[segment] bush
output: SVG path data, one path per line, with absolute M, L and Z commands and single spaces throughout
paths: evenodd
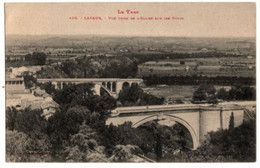
M 150 105 L 158 105 L 163 104 L 164 100 L 164 98 L 159 98 L 154 96 L 150 94 L 145 93 L 137 84 L 132 84 L 131 87 L 126 87 L 122 89 L 122 90 L 119 94 L 118 101 L 124 106 L 133 106 Z
M 214 86 L 213 85 L 203 84 L 204 85 L 200 85 L 198 89 L 194 92 L 193 97 L 192 99 L 193 103 L 200 103 L 204 102 L 209 103 L 213 103 L 213 104 L 217 103 L 216 94 L 216 90 Z

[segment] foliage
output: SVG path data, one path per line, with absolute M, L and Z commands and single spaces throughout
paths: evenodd
M 49 151 L 49 145 L 48 141 L 46 137 L 42 137 L 39 139 L 32 138 L 28 136 L 24 133 L 16 131 L 11 131 L 7 130 L 6 133 L 6 156 L 7 162 L 35 162 L 50 161 L 51 159 Z
M 167 125 L 169 126 L 158 124 L 157 120 L 146 123 L 138 128 L 138 132 L 137 133 L 141 140 L 141 144 L 138 144 L 144 153 L 146 155 L 152 159 L 159 161 L 163 158 L 173 157 L 171 155 L 171 154 L 177 152 L 175 151 L 185 150 L 192 147 L 192 140 L 191 136 L 189 132 L 185 127 L 180 124 L 176 123 L 171 123 L 174 125 Z M 151 155 L 153 153 L 156 155 Z
M 30 53 L 25 56 L 25 61 L 29 62 L 31 66 L 32 65 L 45 65 L 46 60 L 47 56 L 45 53 L 41 52 L 33 52 L 31 55 Z
M 13 162 L 26 161 L 28 158 L 28 156 L 23 153 L 26 153 L 29 145 L 28 142 L 28 137 L 23 133 L 15 131 L 11 131 L 7 130 L 6 133 L 6 158 L 8 162 Z
M 234 115 L 232 111 L 229 122 L 229 129 L 231 132 L 234 128 Z
M 158 125 L 159 121 L 148 122 L 137 129 L 132 127 L 132 123 L 127 123 L 117 126 L 110 125 L 106 126 L 99 113 L 89 111 L 86 106 L 75 105 L 77 106 L 62 109 L 54 114 L 47 122 L 47 129 L 46 122 L 41 116 L 41 112 L 28 109 L 24 110 L 17 110 L 14 108 L 7 109 L 7 128 L 15 131 L 7 131 L 7 156 L 8 161 L 50 161 L 87 162 L 105 162 L 109 161 L 122 162 L 134 161 L 135 155 L 142 153 L 149 158 L 162 162 L 162 161 L 211 162 L 244 161 L 254 161 L 256 152 L 255 150 L 256 140 L 256 126 L 255 121 L 250 120 L 237 128 L 233 128 L 233 119 L 231 114 L 230 121 L 230 129 L 209 133 L 210 138 L 206 141 L 195 151 L 187 151 L 191 146 L 191 137 L 187 129 L 177 123 L 170 125 Z
M 129 58 L 125 56 L 121 56 L 123 57 L 116 57 L 118 58 L 110 57 L 96 57 L 78 58 L 74 60 L 66 60 L 62 62 L 59 64 L 53 65 L 53 67 L 52 68 L 48 67 L 38 72 L 37 71 L 37 76 L 39 76 L 42 78 L 48 78 L 46 77 L 53 78 L 61 77 L 76 78 L 98 78 L 96 77 L 103 78 L 122 78 L 135 77 L 137 73 L 138 69 L 137 64 L 138 66 L 138 62 L 133 58 Z
M 106 147 L 108 154 L 111 154 L 114 147 L 118 144 L 124 145 L 131 144 L 137 144 L 139 140 L 137 137 L 136 129 L 132 128 L 132 123 L 128 122 L 118 126 L 111 125 L 107 126 L 99 131 L 100 139 L 101 144 Z
M 110 78 L 108 77 L 115 78 L 126 78 L 135 77 L 137 73 L 138 68 L 137 66 L 137 62 L 135 61 L 132 63 L 131 63 L 127 66 L 123 63 L 118 64 L 117 62 L 113 62 L 105 67 L 104 69 L 99 72 L 101 78 Z
M 145 93 L 137 84 L 133 84 L 129 87 L 123 87 L 122 91 L 119 94 L 118 101 L 124 106 L 133 106 L 150 105 L 156 105 L 163 104 L 164 100 L 164 98 L 158 98 L 152 95 Z
M 89 97 L 93 95 L 93 93 L 92 89 L 93 85 L 91 84 L 78 84 L 80 85 L 72 84 L 68 84 L 70 85 L 65 84 L 64 85 L 63 89 L 56 90 L 54 93 L 54 95 L 53 99 L 59 104 L 66 104 L 72 107 L 76 105 L 84 105 Z
M 46 134 L 47 121 L 46 120 L 42 114 L 42 111 L 38 110 L 32 110 L 29 108 L 27 108 L 23 110 L 18 110 L 12 107 L 7 109 L 6 114 L 7 129 L 8 129 L 14 132 L 9 134 L 11 135 L 9 136 L 17 136 L 19 140 L 19 135 L 23 136 L 23 134 L 27 134 L 25 135 L 23 140 L 21 136 L 21 143 L 28 143 L 27 146 L 14 146 L 14 148 L 19 148 L 16 150 L 23 148 L 23 152 L 25 153 L 20 155 L 27 155 L 26 153 L 30 152 L 33 153 L 39 153 L 41 154 L 36 154 L 33 157 L 34 154 L 27 154 L 29 155 L 33 155 L 27 158 L 29 159 L 24 158 L 27 156 L 17 156 L 17 157 L 21 158 L 16 161 L 42 161 L 40 160 L 48 156 L 49 156 L 48 152 L 50 148 L 50 143 L 47 135 Z M 16 158 L 16 156 L 13 157 Z
M 115 107 L 116 103 L 116 100 L 110 96 L 106 95 L 102 96 L 94 95 L 92 89 L 93 85 L 89 84 L 81 84 L 77 85 L 68 83 L 64 85 L 62 89 L 53 91 L 54 99 L 56 101 L 61 105 L 61 109 L 54 114 L 48 121 L 48 134 L 54 150 L 62 152 L 69 143 L 70 138 L 74 135 L 77 134 L 80 129 L 80 125 L 84 122 L 88 125 L 97 130 L 104 129 L 104 122 L 109 110 Z M 63 161 L 63 156 L 56 156 Z M 48 84 L 47 86 L 53 87 Z
M 47 82 L 42 84 L 41 84 L 40 88 L 46 91 L 46 93 L 53 95 L 54 94 L 56 90 L 55 91 L 55 87 L 51 82 Z
M 227 92 L 225 88 L 221 88 L 221 90 L 220 88 L 216 95 L 218 99 L 225 100 L 229 99 L 229 94 L 228 90 Z
M 68 109 L 63 111 L 63 110 L 56 111 L 54 115 L 49 118 L 48 123 L 47 132 L 50 137 L 50 140 L 55 150 L 56 147 L 58 149 L 57 150 L 64 147 L 64 146 L 68 140 L 69 140 L 70 136 L 75 134 L 79 131 L 80 127 L 80 126 L 85 120 L 89 111 L 86 107 L 82 106 L 75 106 Z
M 169 159 L 168 161 L 255 161 L 255 124 L 253 127 L 250 122 L 244 124 L 238 128 L 234 128 L 234 119 L 230 118 L 230 130 L 226 130 L 210 133 L 210 140 L 202 145 L 198 150 L 194 151 L 182 152 L 191 146 L 191 137 L 187 129 L 176 123 L 172 126 L 160 125 L 156 121 L 147 123 L 141 126 L 137 129 L 132 127 L 132 123 L 126 123 L 119 126 L 105 125 L 105 120 L 110 110 L 120 104 L 124 106 L 135 105 L 144 105 L 163 104 L 163 99 L 152 96 L 142 91 L 139 86 L 134 84 L 129 87 L 125 87 L 121 92 L 117 100 L 108 95 L 99 96 L 94 94 L 92 89 L 94 85 L 88 84 L 82 84 L 76 85 L 72 84 L 64 85 L 63 89 L 56 90 L 51 83 L 47 83 L 40 86 L 53 96 L 54 100 L 60 104 L 60 110 L 46 121 L 42 115 L 42 112 L 29 109 L 22 110 L 18 110 L 14 108 L 8 108 L 6 112 L 6 118 L 7 138 L 7 156 L 10 161 L 47 161 L 51 159 L 55 161 L 82 162 L 104 162 L 109 161 L 124 162 L 133 161 L 134 155 L 142 153 L 155 160 L 162 161 Z M 235 86 L 228 92 L 224 90 L 217 93 L 213 85 L 202 85 L 194 94 L 194 100 L 202 102 L 206 102 L 215 103 L 216 98 L 223 97 L 229 99 L 241 99 L 251 100 L 255 93 L 255 91 L 251 89 Z M 75 77 L 90 76 L 95 69 L 88 67 L 91 63 L 82 62 L 79 67 L 69 65 L 75 63 L 69 61 L 60 67 L 69 76 Z M 114 65 L 115 67 L 111 72 L 112 76 L 119 76 L 124 75 L 126 68 L 121 65 Z M 26 156 L 16 156 L 15 153 L 29 152 L 51 152 L 52 155 Z M 31 76 L 28 75 L 26 84 L 28 88 L 37 82 Z M 136 66 L 131 66 L 132 71 L 125 76 L 135 76 Z M 164 77 L 161 82 L 167 82 L 172 83 L 172 79 Z M 106 67 L 105 71 L 99 70 L 100 75 L 108 76 Z M 179 82 L 183 79 L 188 83 L 183 77 L 176 77 L 173 82 Z M 223 78 L 207 79 L 212 82 L 215 80 L 219 81 Z M 236 78 L 237 82 L 244 79 Z M 178 155 L 175 151 L 181 151 Z M 201 81 L 205 80 L 201 77 Z
M 189 162 L 254 162 L 256 159 L 256 125 L 255 120 L 251 120 L 251 121 L 243 123 L 242 125 L 231 130 L 220 130 L 216 132 L 211 132 L 208 141 L 206 141 L 196 150 L 183 153 L 174 156 L 174 161 Z M 162 161 L 168 161 L 166 159 Z
M 27 72 L 26 71 L 23 75 L 25 87 L 26 88 L 28 89 L 32 87 L 37 83 L 37 79 L 31 75 Z
M 72 107 L 76 105 L 86 106 L 90 111 L 94 112 L 98 112 L 104 114 L 109 110 L 115 108 L 116 104 L 116 100 L 112 97 L 108 95 L 101 96 L 95 95 L 94 94 L 92 88 L 93 88 L 93 84 L 77 84 L 79 85 L 73 84 L 65 84 L 63 88 L 64 89 L 56 90 L 54 92 L 54 99 L 57 103 L 62 104 L 68 108 L 68 107 Z
M 90 110 L 94 112 L 94 111 L 97 112 L 102 112 L 113 109 L 116 107 L 116 100 L 112 97 L 108 95 L 101 96 L 95 95 L 94 95 L 90 97 L 86 103 L 86 105 Z
M 26 133 L 27 134 L 30 136 L 38 136 L 38 138 L 41 134 L 42 133 L 46 131 L 47 122 L 43 115 L 41 110 L 31 110 L 30 108 L 26 108 L 23 110 L 18 110 L 13 107 L 7 109 L 6 114 L 7 129 L 12 130 L 12 131 L 15 130 Z
M 64 61 L 60 66 L 61 70 L 64 74 L 70 78 L 84 78 L 95 77 L 94 74 L 96 73 L 94 68 L 92 64 L 91 63 L 89 58 L 85 59 L 69 60 Z
M 186 141 L 191 141 L 191 137 L 188 131 L 184 129 L 184 127 L 178 124 L 171 127 L 159 125 L 156 121 L 152 121 L 145 124 L 141 126 L 137 129 L 132 127 L 132 123 L 128 122 L 118 126 L 109 125 L 106 129 L 102 130 L 105 132 L 99 132 L 100 135 L 102 135 L 100 141 L 106 148 L 109 155 L 113 155 L 113 150 L 118 144 L 123 145 L 135 145 L 139 147 L 146 156 L 152 159 L 156 160 L 156 159 L 160 160 L 160 158 L 168 153 L 172 153 L 176 150 L 183 149 L 191 145 Z
M 236 86 L 232 86 L 232 88 L 228 91 L 225 90 L 227 89 L 222 88 L 218 91 L 217 96 L 218 99 L 227 100 L 256 100 L 256 91 L 253 87 L 238 85 L 234 85 Z
M 156 141 L 155 152 L 157 157 L 157 161 L 159 161 L 162 157 L 163 154 L 161 153 L 163 153 L 162 148 L 162 138 L 160 133 L 158 131 L 156 134 Z
M 6 111 L 6 128 L 12 131 L 14 131 L 14 129 L 16 128 L 17 122 L 16 124 L 17 116 L 19 112 L 15 107 L 8 107 Z
M 216 90 L 214 86 L 213 85 L 203 84 L 202 86 L 201 84 L 197 90 L 196 89 L 193 95 L 192 101 L 195 103 L 199 102 L 200 103 L 204 102 L 209 103 L 215 103 L 213 104 L 217 103 L 216 94 Z
M 127 162 L 131 161 L 131 160 L 135 154 L 137 154 L 141 153 L 141 149 L 137 146 L 133 145 L 116 145 L 113 151 L 113 154 L 110 158 L 111 161 L 114 162 Z
M 70 162 L 104 162 L 107 160 L 105 155 L 103 153 L 103 148 L 97 144 L 96 139 L 95 141 L 96 135 L 96 133 L 88 126 L 83 123 L 78 133 L 73 135 L 70 139 L 70 144 L 66 147 L 65 151 L 66 155 L 66 160 Z
M 222 85 L 224 86 L 232 84 L 251 85 L 255 85 L 255 79 L 250 77 L 246 77 L 228 76 L 217 76 L 213 77 L 203 76 L 194 75 L 190 76 L 165 76 L 152 75 L 148 76 L 144 76 L 142 77 L 146 86 L 159 85 L 165 84 L 166 85 L 199 85 L 207 83 L 207 84 L 218 85 Z

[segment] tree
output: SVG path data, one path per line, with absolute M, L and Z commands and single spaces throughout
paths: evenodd
M 41 110 L 31 110 L 30 108 L 26 108 L 21 110 L 17 110 L 16 108 L 12 107 L 10 108 L 8 108 L 6 112 L 6 125 L 7 129 L 12 130 L 12 131 L 15 130 L 26 133 L 30 138 L 39 138 L 45 134 L 46 132 L 47 122 Z
M 75 134 L 79 132 L 80 126 L 86 119 L 89 112 L 89 111 L 86 107 L 77 105 L 68 109 L 63 109 L 56 111 L 56 113 L 48 119 L 48 123 L 47 132 L 50 137 L 50 140 L 55 150 L 55 147 L 58 151 L 59 150 L 63 148 L 68 142 L 70 136 Z
M 31 55 L 30 53 L 25 56 L 25 61 L 29 62 L 31 66 L 32 65 L 45 65 L 46 60 L 47 56 L 45 53 L 41 52 L 33 52 Z
M 198 103 L 196 102 L 202 103 L 203 101 L 207 103 L 213 103 L 213 104 L 217 103 L 216 94 L 216 90 L 214 86 L 213 85 L 203 84 L 202 86 L 201 84 L 197 90 L 196 89 L 193 95 L 193 102 Z
M 232 100 L 255 100 L 256 96 L 256 92 L 254 88 L 246 86 L 236 85 L 234 86 L 233 86 L 229 92 L 229 99 Z
M 157 157 L 157 161 L 159 161 L 162 157 L 162 147 L 161 136 L 160 132 L 157 132 L 156 135 L 156 143 L 155 152 Z
M 93 86 L 93 84 L 81 84 L 75 85 L 77 84 L 70 84 L 72 85 L 67 85 L 67 86 L 60 90 L 56 90 L 53 99 L 59 104 L 66 104 L 72 107 L 76 105 L 86 105 L 86 104 L 91 96 L 94 94 L 92 90 Z
M 133 160 L 134 155 L 141 153 L 141 151 L 139 147 L 134 145 L 116 145 L 113 151 L 113 155 L 109 158 L 112 162 L 130 162 L 132 158 Z
M 100 146 L 99 146 L 95 139 L 96 139 L 96 133 L 88 126 L 83 123 L 80 127 L 80 129 L 78 133 L 73 135 L 70 139 L 70 144 L 66 147 L 65 151 L 66 155 L 66 160 L 70 162 L 105 162 L 108 160 L 103 152 L 104 147 Z
M 7 130 L 6 133 L 6 156 L 7 162 L 37 162 L 50 161 L 51 159 L 50 155 L 49 154 L 49 144 L 45 141 L 47 140 L 42 138 L 40 141 L 37 141 L 38 143 L 35 142 L 35 139 L 31 138 L 24 133 L 16 131 L 11 131 Z
M 19 111 L 14 107 L 8 107 L 6 111 L 6 128 L 12 131 L 14 131 L 15 127 L 17 124 L 16 125 L 17 116 Z
M 205 89 L 201 87 L 200 87 L 194 92 L 192 100 L 195 102 L 200 102 L 200 104 L 203 100 L 207 100 L 206 99 Z
M 221 130 L 214 132 L 210 132 L 208 141 L 206 141 L 196 150 L 183 153 L 179 155 L 175 156 L 174 161 L 197 162 L 255 162 L 256 158 L 256 125 L 255 120 L 250 120 L 237 127 L 230 130 Z
M 14 162 L 27 161 L 28 158 L 29 157 L 24 154 L 25 153 L 27 152 L 28 144 L 28 137 L 23 133 L 15 131 L 8 131 L 7 129 L 6 134 L 6 155 L 7 162 Z
M 229 99 L 229 92 L 227 92 L 225 88 L 221 88 L 217 93 L 217 95 L 216 95 L 218 99 L 227 100 Z
M 42 110 L 31 110 L 30 108 L 26 108 L 23 110 L 18 110 L 18 111 L 14 108 L 8 112 L 9 117 L 11 112 L 14 115 L 10 115 L 13 117 L 7 120 L 8 125 L 7 129 L 8 128 L 12 130 L 16 130 L 20 132 L 22 132 L 26 134 L 30 141 L 29 149 L 33 152 L 48 152 L 50 147 L 50 143 L 46 133 L 47 123 L 46 119 L 45 118 L 42 114 Z
M 233 130 L 234 128 L 234 115 L 232 111 L 230 118 L 229 125 L 229 130 Z
M 26 88 L 28 89 L 32 87 L 37 83 L 37 79 L 31 75 L 30 76 L 28 72 L 24 72 L 26 73 L 23 73 L 23 75 L 25 87 Z
M 40 136 L 39 134 L 46 132 L 47 122 L 44 116 L 43 115 L 42 110 L 32 110 L 29 108 L 25 108 L 24 110 L 20 110 L 18 114 L 16 119 L 15 130 L 23 132 L 30 136 Z
M 185 61 L 180 61 L 180 64 L 183 65 L 185 64 Z
M 96 72 L 93 65 L 91 63 L 91 59 L 89 58 L 85 58 L 87 59 L 78 59 L 76 65 L 77 65 L 79 70 L 81 71 L 79 72 L 83 72 L 82 76 L 81 74 L 79 75 L 84 78 L 97 77 L 95 76 Z M 78 72 L 77 74 L 79 74 Z
M 103 113 L 116 107 L 116 98 L 115 100 L 112 96 L 106 95 L 102 96 L 95 95 L 91 96 L 88 100 L 87 102 L 86 100 L 86 106 L 93 112 L 99 112 Z
M 50 82 L 45 82 L 47 83 L 43 83 L 41 86 L 41 89 L 44 89 L 46 92 L 47 93 L 51 95 L 55 94 L 55 92 L 56 90 L 54 85 Z
M 163 104 L 164 100 L 164 98 L 159 98 L 152 95 L 146 93 L 142 90 L 138 84 L 133 84 L 129 87 L 123 87 L 122 91 L 119 94 L 118 101 L 124 106 L 129 106 L 133 105 L 137 106 L 144 105 L 154 105 Z

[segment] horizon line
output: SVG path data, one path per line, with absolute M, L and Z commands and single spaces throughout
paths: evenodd
M 159 35 L 118 35 L 114 34 L 116 35 L 97 34 L 5 34 L 5 37 L 10 36 L 108 36 L 113 37 L 111 36 L 122 37 L 163 37 L 180 38 L 256 38 L 256 36 L 177 36 L 171 35 L 173 36 Z

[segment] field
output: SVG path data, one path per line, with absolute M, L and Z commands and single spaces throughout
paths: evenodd
M 146 87 L 142 87 L 142 89 L 146 92 L 154 95 L 158 97 L 165 97 L 166 101 L 164 102 L 167 104 L 171 104 L 175 102 L 176 100 L 178 101 L 180 100 L 184 102 L 188 102 L 191 101 L 193 93 L 199 86 L 185 85 L 169 85 L 171 86 L 165 85 L 158 85 L 160 86 Z M 219 90 L 220 88 L 224 88 L 227 90 L 228 90 L 232 87 L 228 86 L 215 86 L 216 90 Z
M 251 56 L 242 56 L 240 57 L 233 57 L 211 58 L 195 58 L 173 59 L 163 60 L 149 61 L 142 64 L 138 66 L 138 76 L 142 77 L 143 76 L 155 75 L 160 76 L 172 76 L 177 75 L 181 76 L 192 75 L 199 75 L 211 77 L 220 76 L 228 76 L 255 77 L 255 58 Z
M 190 86 L 172 85 L 170 86 L 164 85 L 160 86 L 148 87 L 144 87 L 143 90 L 148 93 L 152 94 L 159 97 L 164 97 L 167 99 L 178 100 L 178 99 L 183 101 L 184 100 L 188 101 L 191 100 L 193 92 L 197 89 L 198 86 Z

